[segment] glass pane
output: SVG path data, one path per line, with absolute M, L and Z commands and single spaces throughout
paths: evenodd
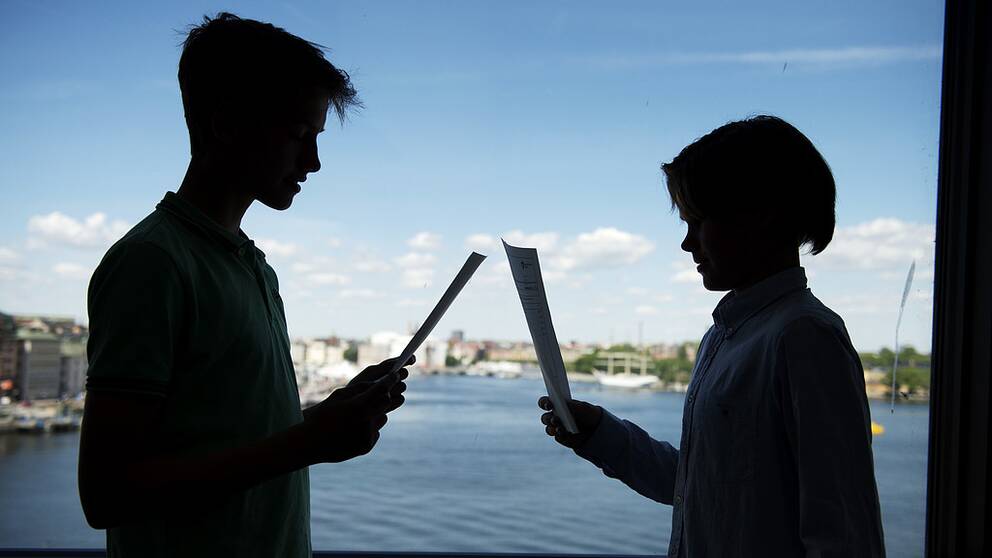
M 296 3 L 266 6 L 233 1 L 223 8 L 269 22 L 330 48 L 329 59 L 350 73 L 366 106 L 340 127 L 331 116 L 319 144 L 323 169 L 305 183 L 290 211 L 276 212 L 255 204 L 242 224 L 279 275 L 302 395 L 316 401 L 362 365 L 396 353 L 429 310 L 471 249 L 490 256 L 437 328 L 410 380 L 407 404 L 393 414 L 372 454 L 342 464 L 311 467 L 312 540 L 316 550 L 666 553 L 673 509 L 642 498 L 544 435 L 535 401 L 544 391 L 499 238 L 539 249 L 553 317 L 577 399 L 591 401 L 678 445 L 687 372 L 720 294 L 705 291 L 688 255 L 679 248 L 685 229 L 671 212 L 660 168 L 692 140 L 729 121 L 763 113 L 780 115 L 808 135 L 830 164 L 837 183 L 837 230 L 823 255 L 803 258 L 813 292 L 844 319 L 865 366 L 873 421 L 878 425 L 873 448 L 888 556 L 922 556 L 923 550 L 942 13 L 937 2 L 834 2 L 822 7 L 783 1 L 731 5 L 641 2 L 604 9 L 602 3 Z M 84 332 L 87 281 L 109 245 L 152 210 L 165 191 L 178 188 L 188 161 L 188 138 L 175 77 L 182 29 L 219 7 L 209 3 L 156 5 L 6 2 L 0 9 L 0 92 L 0 186 L 5 196 L 0 227 L 0 312 L 7 314 L 0 353 L 0 482 L 0 545 L 18 547 L 97 547 L 105 536 L 85 526 L 74 478 L 79 437 L 70 420 L 78 414 Z M 652 388 L 628 390 L 602 386 L 587 372 L 606 368 L 609 349 L 650 355 L 649 372 L 663 376 Z M 889 402 L 896 339 L 900 345 L 896 403 Z M 26 433 L 34 428 L 64 424 L 68 432 Z M 902 294 L 912 263 L 916 268 L 903 309 Z

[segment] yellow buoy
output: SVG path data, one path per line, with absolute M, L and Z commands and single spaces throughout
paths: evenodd
M 871 432 L 873 436 L 884 434 L 885 429 L 882 425 L 875 422 L 871 420 Z

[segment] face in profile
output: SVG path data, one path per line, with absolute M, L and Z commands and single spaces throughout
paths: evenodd
M 300 192 L 308 174 L 315 173 L 321 168 L 317 145 L 317 135 L 323 131 L 330 98 L 319 89 L 310 89 L 299 92 L 288 106 L 266 121 L 255 124 L 245 131 L 235 150 L 235 171 L 246 193 L 267 206 L 281 211 L 290 207 L 296 194 Z
M 719 219 L 709 218 L 695 219 L 680 212 L 680 216 L 687 226 L 686 234 L 681 246 L 683 250 L 691 254 L 697 270 L 701 274 L 705 289 L 713 291 L 725 291 L 745 288 L 754 282 L 755 276 L 761 268 L 761 262 L 768 257 L 767 245 L 757 223 L 744 217 Z

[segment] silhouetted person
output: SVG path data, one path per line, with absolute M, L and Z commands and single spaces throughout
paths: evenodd
M 685 399 L 680 447 L 653 439 L 639 427 L 587 402 L 574 401 L 569 405 L 581 432 L 569 435 L 552 412 L 541 415 L 548 434 L 644 496 L 674 507 L 669 557 L 729 557 L 742 556 L 877 557 L 885 554 L 871 447 L 870 419 L 862 366 L 841 318 L 816 299 L 807 287 L 798 250 L 808 244 L 813 255 L 822 252 L 832 238 L 835 225 L 835 186 L 829 167 L 809 140 L 794 127 L 775 117 L 761 116 L 724 125 L 685 148 L 671 163 L 663 165 L 672 204 L 688 227 L 681 248 L 691 254 L 707 290 L 730 291 L 713 310 L 714 324 L 703 337 Z M 538 405 L 551 412 L 550 401 L 544 396 Z
M 358 101 L 347 75 L 326 60 L 320 48 L 279 28 L 225 13 L 192 28 L 185 42 L 178 74 L 193 156 L 178 193 L 167 193 L 156 209 L 110 248 L 91 279 L 88 302 L 90 319 L 89 366 L 79 465 L 79 492 L 88 523 L 95 528 L 106 529 L 109 556 L 159 557 L 221 556 L 310 557 L 309 464 L 344 461 L 371 451 L 389 412 L 403 403 L 405 369 L 387 376 L 390 361 L 365 369 L 354 381 L 315 406 L 301 412 L 283 305 L 274 271 L 240 226 L 243 215 L 255 200 L 278 211 L 288 208 L 308 175 L 320 169 L 316 140 L 331 106 L 340 118 Z

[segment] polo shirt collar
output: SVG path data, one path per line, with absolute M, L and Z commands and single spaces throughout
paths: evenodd
M 726 329 L 727 335 L 732 335 L 743 323 L 766 307 L 778 300 L 798 290 L 806 289 L 807 281 L 804 268 L 797 266 L 777 273 L 765 279 L 746 289 L 736 292 L 731 292 L 724 296 L 713 312 L 714 323 Z
M 254 244 L 241 229 L 237 235 L 225 229 L 196 207 L 171 191 L 166 193 L 163 199 L 156 207 L 164 210 L 174 215 L 205 236 L 236 252 L 248 245 L 254 248 Z

